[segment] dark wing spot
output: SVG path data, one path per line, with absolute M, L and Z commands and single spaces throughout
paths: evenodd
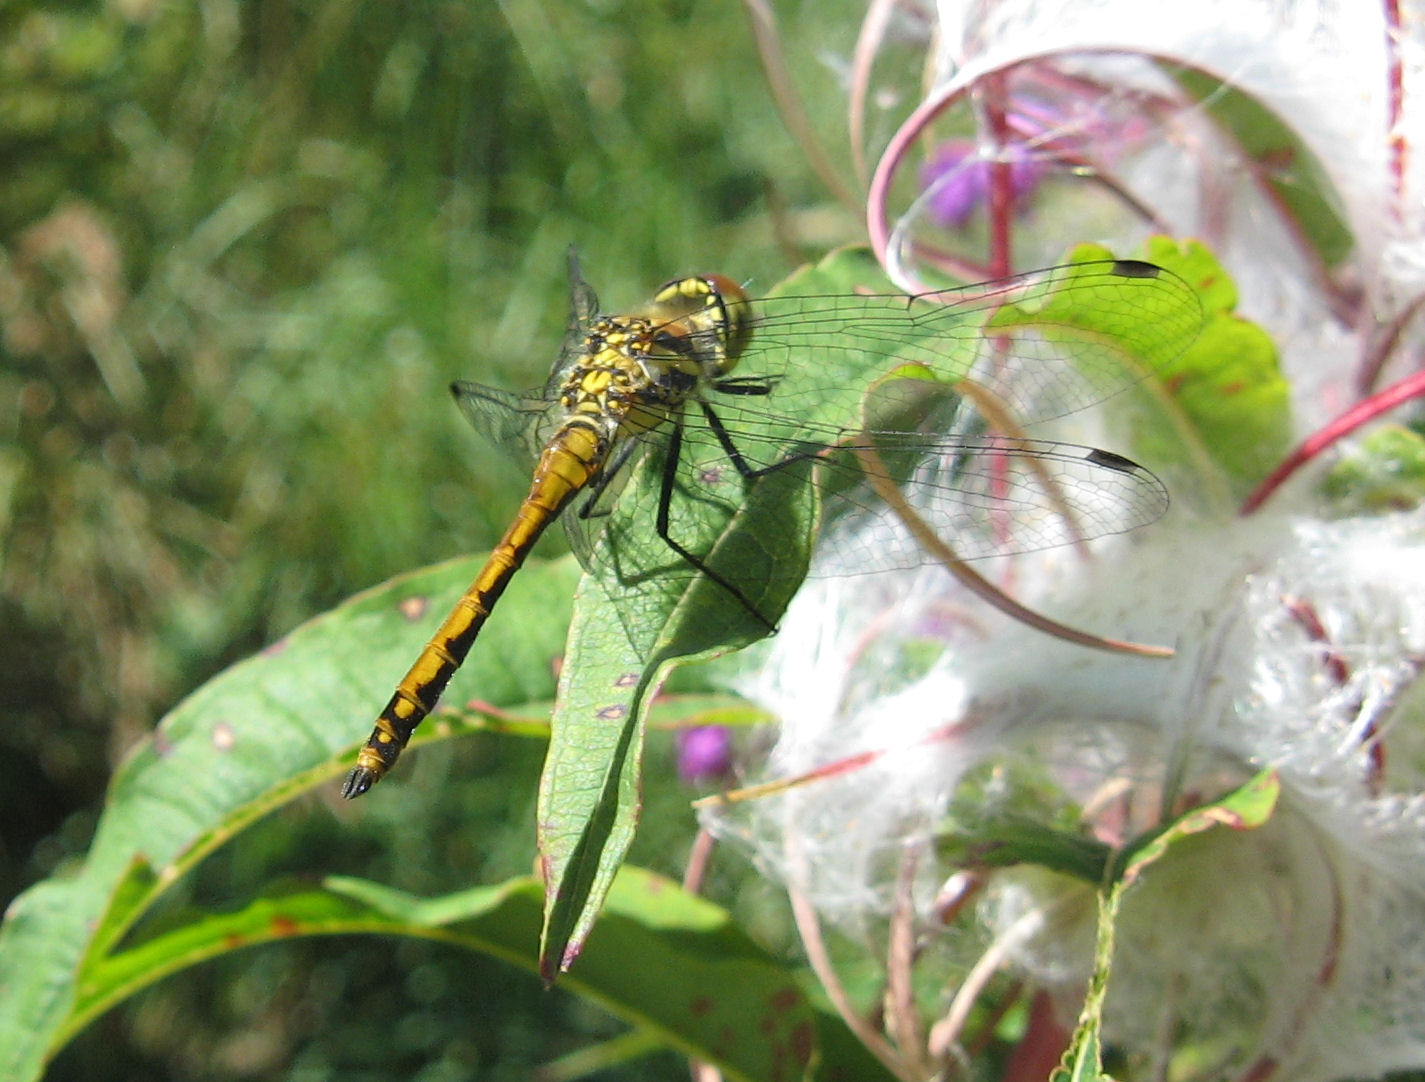
M 1110 451 L 1099 449 L 1092 449 L 1086 457 L 1086 461 L 1092 464 L 1097 465 L 1127 474 L 1135 474 L 1141 472 L 1143 468 L 1134 461 Z
M 1161 268 L 1154 264 L 1137 260 L 1126 259 L 1114 261 L 1112 269 L 1116 275 L 1131 278 L 1157 278 L 1161 273 Z

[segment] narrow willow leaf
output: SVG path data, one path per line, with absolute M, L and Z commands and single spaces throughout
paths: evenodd
M 70 878 L 41 883 L 14 900 L 0 929 L 0 1077 L 17 1081 L 36 1078 L 70 1028 L 85 979 L 160 895 L 204 856 L 278 805 L 318 785 L 334 784 L 404 666 L 428 633 L 425 612 L 454 603 L 480 561 L 464 559 L 408 575 L 353 599 L 215 678 L 176 707 L 116 772 L 97 831 L 82 869 Z M 572 560 L 530 567 L 512 589 L 485 650 L 451 685 L 449 701 L 475 700 L 518 710 L 551 698 L 576 568 Z M 445 719 L 422 734 L 427 742 L 471 727 Z

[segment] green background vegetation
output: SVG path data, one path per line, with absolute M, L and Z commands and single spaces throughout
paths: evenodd
M 84 853 L 111 767 L 188 689 L 344 597 L 407 568 L 489 546 L 527 482 L 465 426 L 444 390 L 453 377 L 520 387 L 541 382 L 564 322 L 566 246 L 578 244 L 588 276 L 612 305 L 634 302 L 672 274 L 713 268 L 767 287 L 805 256 L 859 235 L 855 216 L 830 205 L 776 119 L 741 8 L 727 3 L 376 3 L 123 0 L 111 3 L 9 3 L 0 13 L 0 687 L 0 903 Z M 302 942 L 240 955 L 180 976 L 102 1020 L 56 1063 L 51 1078 L 506 1078 L 622 1028 L 574 997 L 544 993 L 528 976 L 427 944 L 362 941 Z M 282 811 L 204 867 L 189 888 L 192 900 L 218 905 L 277 872 L 358 874 L 428 893 L 527 871 L 540 743 L 481 737 L 417 756 L 402 790 L 343 809 L 331 795 Z M 676 867 L 690 824 L 686 790 L 654 791 L 636 857 L 653 867 Z M 833 132 L 840 102 L 831 72 L 810 65 L 804 74 Z M 798 31 L 803 59 L 839 45 L 832 29 L 810 22 Z M 650 751 L 651 776 L 668 776 L 668 741 Z M 674 1061 L 653 1059 L 645 1076 L 664 1078 Z

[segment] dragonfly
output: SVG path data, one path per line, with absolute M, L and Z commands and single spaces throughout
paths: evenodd
M 545 530 L 562 516 L 576 557 L 593 572 L 614 526 L 647 542 L 650 528 L 669 560 L 655 569 L 631 557 L 626 581 L 680 575 L 705 578 L 772 632 L 775 619 L 759 611 L 754 580 L 715 560 L 678 528 L 680 520 L 719 503 L 731 516 L 740 492 L 774 475 L 820 486 L 825 512 L 859 521 L 862 555 L 851 571 L 872 571 L 927 562 L 928 557 L 888 524 L 890 514 L 866 493 L 863 450 L 875 450 L 880 469 L 913 499 L 918 513 L 954 537 L 962 558 L 1028 551 L 1136 528 L 1157 519 L 1168 506 L 1165 487 L 1147 468 L 1107 450 L 1034 439 L 1003 430 L 1006 416 L 1023 425 L 1077 411 L 1120 392 L 1173 361 L 1196 336 L 1203 318 L 1197 296 L 1180 277 L 1151 263 L 1119 259 L 1074 263 L 930 294 L 869 294 L 751 297 L 736 281 L 717 273 L 680 277 L 662 285 L 644 307 L 606 315 L 571 251 L 569 328 L 544 388 L 523 395 L 463 380 L 450 385 L 459 408 L 477 429 L 519 449 L 532 465 L 531 487 L 487 562 L 397 686 L 343 784 L 342 796 L 356 798 L 385 776 L 463 662 L 507 586 Z M 651 523 L 619 519 L 621 484 L 643 462 L 658 493 Z

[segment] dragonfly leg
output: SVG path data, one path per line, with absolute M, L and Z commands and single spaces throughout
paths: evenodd
M 700 401 L 699 405 L 711 429 L 724 452 L 742 477 L 747 480 L 754 480 L 798 462 L 814 457 L 811 453 L 795 453 L 777 462 L 761 467 L 753 467 L 744 459 L 718 416 L 709 404 Z
M 771 631 L 776 631 L 776 626 L 763 615 L 739 587 L 707 565 L 704 561 L 674 539 L 670 531 L 670 506 L 675 485 L 682 444 L 682 427 L 676 424 L 672 426 L 663 468 L 655 526 L 657 534 L 666 545 L 701 573 L 727 591 L 751 614 Z M 741 473 L 745 463 L 738 466 Z
M 763 376 L 747 376 L 722 379 L 713 384 L 713 389 L 721 393 L 732 395 L 764 396 L 770 394 L 776 385 L 777 377 Z

